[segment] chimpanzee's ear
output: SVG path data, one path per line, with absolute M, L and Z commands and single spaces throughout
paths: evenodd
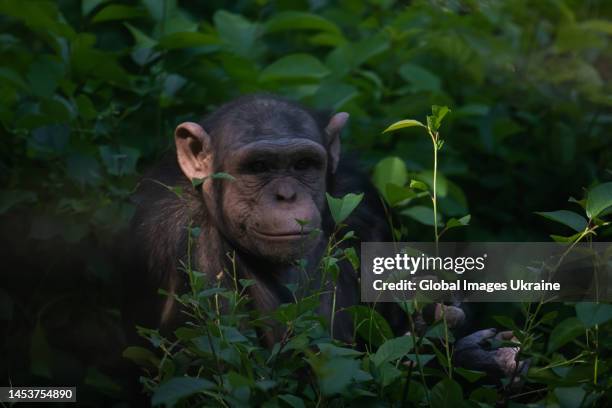
M 213 158 L 209 134 L 198 124 L 193 122 L 184 122 L 177 126 L 175 133 L 175 139 L 178 162 L 184 174 L 191 180 L 196 178 L 203 179 L 210 175 L 212 171 L 212 160 Z
M 331 170 L 334 174 L 337 168 L 340 156 L 340 134 L 349 117 L 349 114 L 345 112 L 340 112 L 333 115 L 325 129 L 327 140 L 327 147 L 331 161 Z

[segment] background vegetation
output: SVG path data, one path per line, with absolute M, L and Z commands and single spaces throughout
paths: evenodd
M 128 2 L 94 0 L 49 2 L 1 0 L 0 5 L 0 176 L 1 258 L 6 265 L 0 289 L 0 329 L 2 381 L 25 384 L 61 383 L 79 385 L 80 401 L 120 398 L 120 385 L 104 371 L 121 354 L 118 304 L 120 276 L 101 249 L 110 244 L 133 212 L 128 198 L 142 172 L 170 148 L 172 130 L 182 120 L 194 120 L 237 95 L 261 91 L 277 93 L 319 109 L 346 110 L 352 116 L 342 144 L 360 155 L 388 202 L 407 191 L 387 188 L 389 182 L 403 188 L 413 179 L 431 184 L 431 141 L 412 128 L 382 135 L 388 124 L 407 117 L 423 119 L 434 103 L 452 108 L 440 130 L 446 142 L 439 166 L 439 208 L 443 219 L 471 214 L 470 227 L 449 230 L 446 240 L 500 241 L 547 240 L 550 233 L 571 237 L 573 228 L 550 223 L 533 212 L 580 208 L 566 199 L 584 197 L 584 189 L 612 179 L 612 100 L 611 3 L 604 1 L 386 1 L 240 1 L 231 6 L 216 1 L 186 2 L 148 0 Z M 592 361 L 581 366 L 588 375 L 557 371 L 536 397 L 552 403 L 594 403 L 584 395 L 600 397 L 610 392 L 609 363 L 598 362 L 603 373 L 593 386 Z M 432 240 L 431 216 L 417 200 L 402 210 L 401 237 L 412 240 Z M 592 347 L 582 322 L 571 327 L 564 362 Z M 552 354 L 560 348 L 545 345 L 556 324 L 575 315 L 574 307 L 559 305 L 537 341 Z M 520 316 L 520 308 L 504 306 L 503 312 L 490 310 L 490 315 Z M 609 358 L 609 336 L 593 350 Z M 437 391 L 442 395 L 456 395 L 454 383 L 446 383 Z M 330 349 L 333 357 L 354 359 L 348 352 Z M 605 240 L 610 231 L 602 230 L 596 239 Z M 394 388 L 392 380 L 377 391 Z M 483 320 L 483 327 L 500 323 Z

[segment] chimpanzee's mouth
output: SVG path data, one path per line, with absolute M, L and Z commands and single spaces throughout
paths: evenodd
M 266 232 L 254 230 L 255 235 L 267 240 L 278 241 L 284 241 L 297 240 L 306 238 L 311 231 L 310 230 L 292 231 L 284 231 Z

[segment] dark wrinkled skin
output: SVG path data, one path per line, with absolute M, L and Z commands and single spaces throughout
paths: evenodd
M 183 123 L 176 130 L 177 155 L 168 156 L 142 180 L 135 197 L 137 208 L 131 232 L 131 245 L 128 250 L 132 264 L 126 283 L 130 294 L 125 307 L 128 327 L 137 324 L 170 330 L 180 323 L 176 305 L 156 294 L 160 287 L 171 293 L 186 291 L 185 275 L 176 269 L 187 253 L 187 225 L 200 226 L 201 232 L 192 251 L 192 265 L 211 279 L 224 279 L 233 266 L 226 255 L 233 254 L 239 278 L 255 279 L 258 283 L 248 288 L 255 307 L 263 311 L 272 311 L 282 303 L 295 301 L 285 284 L 302 283 L 304 295 L 311 288 L 319 288 L 321 280 L 317 266 L 323 254 L 333 227 L 325 202 L 325 192 L 335 196 L 364 192 L 364 201 L 346 222 L 362 241 L 391 241 L 391 236 L 378 195 L 365 176 L 356 171 L 357 167 L 339 159 L 339 134 L 346 118 L 343 114 L 323 118 L 293 103 L 269 96 L 252 96 L 241 98 L 223 106 L 200 123 Z M 336 338 L 352 343 L 353 328 L 350 316 L 341 309 L 360 303 L 357 273 L 345 262 L 340 265 L 334 332 Z M 457 342 L 455 358 L 458 364 L 485 371 L 499 377 L 508 374 L 479 341 L 480 331 Z M 461 326 L 466 319 L 462 309 L 455 306 L 432 305 L 416 318 L 417 332 L 424 332 L 428 324 L 445 316 L 450 328 Z M 395 305 L 386 304 L 377 306 L 399 335 L 408 332 L 407 319 Z M 219 172 L 230 173 L 236 180 L 208 179 L 198 188 L 193 188 L 190 180 Z M 262 340 L 269 345 L 283 336 L 283 328 L 276 327 L 262 334 Z M 331 317 L 331 296 L 323 294 L 319 309 L 322 316 Z M 184 192 L 182 200 L 152 179 L 171 186 L 181 186 Z M 306 272 L 295 266 L 295 259 L 306 258 Z M 301 226 L 296 220 L 308 221 Z

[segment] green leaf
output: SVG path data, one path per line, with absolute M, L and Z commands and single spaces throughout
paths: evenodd
M 80 116 L 85 119 L 90 120 L 95 118 L 99 115 L 90 99 L 86 95 L 82 94 L 75 99 Z
M 467 215 L 458 219 L 454 218 L 452 218 L 447 221 L 445 226 L 446 230 L 469 225 L 469 223 L 471 219 L 471 215 Z
M 411 207 L 400 212 L 400 214 L 407 216 L 425 225 L 432 226 L 434 225 L 434 216 L 433 209 L 429 207 L 419 205 Z M 438 225 L 441 226 L 442 224 L 440 221 L 441 217 L 438 215 Z
M 321 343 L 317 345 L 322 354 L 324 354 L 329 357 L 357 357 L 362 355 L 363 353 L 352 348 L 340 347 L 334 345 L 330 343 Z
M 400 187 L 404 186 L 406 183 L 408 178 L 406 166 L 404 161 L 398 157 L 387 157 L 377 163 L 374 169 L 372 181 L 379 191 L 388 202 L 390 202 L 390 198 L 387 192 L 387 186 L 391 184 Z
M 351 264 L 351 265 L 355 271 L 358 271 L 360 266 L 360 261 L 356 251 L 354 247 L 349 247 L 344 250 L 344 254 Z
M 577 316 L 586 328 L 594 327 L 595 325 L 602 324 L 612 319 L 612 304 L 588 302 L 580 302 L 575 305 Z
M 129 75 L 117 61 L 117 54 L 109 52 L 105 52 L 95 48 L 96 37 L 90 34 L 84 33 L 80 33 L 73 41 L 71 45 L 70 63 L 71 63 L 72 74 L 79 78 L 97 78 L 120 84 L 129 84 Z
M 71 40 L 75 34 L 74 30 L 66 23 L 64 18 L 59 16 L 58 8 L 58 4 L 49 1 L 45 2 L 41 1 L 33 2 L 5 1 L 0 1 L 0 14 L 4 16 L 10 16 L 22 21 L 29 29 L 46 34 L 54 34 L 58 37 L 64 37 Z M 51 42 L 55 47 L 56 42 Z
M 109 1 L 107 0 L 84 0 L 82 1 L 81 10 L 83 16 L 84 16 L 88 15 L 91 11 L 104 2 Z
M 263 49 L 260 41 L 258 41 L 261 31 L 259 25 L 251 22 L 239 14 L 234 14 L 224 10 L 220 10 L 214 14 L 213 19 L 220 39 L 227 49 L 231 52 L 248 59 L 254 59 L 261 54 Z
M 304 408 L 305 406 L 303 400 L 295 396 L 288 394 L 282 394 L 284 395 L 279 395 L 279 399 L 283 400 L 284 401 L 292 407 L 295 408 Z
M 104 21 L 122 20 L 145 17 L 148 15 L 143 9 L 135 7 L 123 5 L 109 5 L 96 14 L 92 20 L 93 23 L 106 22 Z
M 586 392 L 582 387 L 577 386 L 575 387 L 558 387 L 554 389 L 554 393 L 558 400 L 561 408 L 578 408 L 583 406 L 582 402 L 583 402 Z
M 549 338 L 548 349 L 547 348 L 548 353 L 553 352 L 574 339 L 584 333 L 584 327 L 580 320 L 574 317 L 569 317 L 559 323 L 552 331 Z
M 211 390 L 215 385 L 211 382 L 202 378 L 188 377 L 175 377 L 161 384 L 154 392 L 151 402 L 153 406 L 164 405 L 169 406 L 173 406 L 181 399 L 205 390 Z
M 367 342 L 374 346 L 378 346 L 382 344 L 388 339 L 393 338 L 393 333 L 387 321 L 375 310 L 373 308 L 361 305 L 357 305 L 346 308 L 352 315 L 355 326 L 358 334 L 362 338 Z
M 281 12 L 276 14 L 265 23 L 265 29 L 267 33 L 272 33 L 281 31 L 304 30 L 319 30 L 341 35 L 341 32 L 337 25 L 321 16 L 307 12 L 293 11 L 289 11 L 285 12 Z
M 158 47 L 162 49 L 169 50 L 215 45 L 220 45 L 220 40 L 215 36 L 198 32 L 177 32 L 164 36 L 159 40 Z
M 387 202 L 392 206 L 400 205 L 407 201 L 411 199 L 420 196 L 408 187 L 403 187 L 389 182 L 386 186 L 386 194 L 383 194 Z M 420 193 L 423 194 L 428 194 L 426 193 Z
M 592 20 L 588 20 L 580 22 L 578 26 L 584 29 L 598 31 L 605 34 L 612 35 L 612 22 L 607 20 L 599 19 L 594 19 Z
M 125 349 L 122 354 L 123 357 L 130 360 L 140 366 L 144 366 L 152 368 L 158 368 L 160 360 L 153 352 L 148 349 L 142 347 L 134 346 L 130 346 Z
M 59 83 L 63 79 L 65 69 L 63 64 L 62 64 L 55 58 L 48 55 L 40 55 L 30 64 L 27 75 L 27 78 L 30 84 L 30 90 L 36 95 L 42 97 L 51 97 L 56 89 Z
M 403 357 L 413 349 L 414 345 L 414 340 L 413 336 L 400 336 L 402 337 L 393 338 L 386 341 L 381 345 L 371 359 L 374 364 L 378 366 L 386 362 L 393 362 Z
M 218 173 L 213 173 L 210 177 L 213 179 L 217 179 L 234 181 L 235 179 L 235 177 L 234 177 L 228 173 L 222 172 L 216 172 Z
M 461 405 L 463 398 L 462 390 L 459 384 L 450 379 L 446 378 L 435 385 L 431 391 L 431 408 L 453 408 Z
M 201 227 L 193 227 L 189 229 L 192 237 L 196 238 L 200 235 L 202 230 Z
M 412 189 L 414 189 L 424 191 L 428 191 L 428 187 L 424 182 L 416 180 L 411 180 L 410 183 L 409 187 Z
M 89 367 L 87 371 L 86 377 L 84 383 L 97 389 L 103 391 L 115 393 L 121 392 L 121 386 L 114 381 L 111 377 L 101 372 L 94 367 Z
M 346 220 L 350 214 L 354 211 L 359 204 L 363 198 L 363 194 L 356 194 L 350 193 L 341 198 L 335 198 L 330 195 L 326 193 L 327 200 L 330 210 L 332 217 L 337 225 Z
M 380 380 L 380 384 L 383 388 L 388 386 L 401 376 L 402 372 L 393 365 L 389 363 L 384 363 L 379 366 Z
M 359 361 L 349 358 L 341 358 L 339 357 L 326 360 L 321 363 L 310 361 L 318 380 L 322 395 L 332 395 L 340 393 L 346 389 L 353 379 L 359 368 Z
M 498 396 L 497 392 L 495 388 L 488 388 L 480 387 L 473 391 L 470 395 L 470 400 L 477 402 L 488 404 L 487 406 L 495 406 L 496 402 L 497 402 Z
M 448 181 L 444 175 L 438 171 L 436 179 L 436 191 L 438 199 L 446 197 L 448 190 Z M 427 170 L 418 173 L 415 177 L 430 186 L 430 190 L 433 191 L 433 171 Z
M 584 231 L 587 225 L 587 220 L 582 216 L 574 212 L 566 210 L 558 210 L 560 211 L 544 212 L 536 212 L 536 214 L 540 215 L 548 219 L 565 225 L 569 227 L 578 232 Z
M 551 234 L 550 236 L 555 242 L 566 243 L 572 243 L 582 235 L 582 233 L 576 233 L 576 234 L 569 236 L 563 236 Z
M 320 79 L 328 75 L 330 72 L 318 59 L 308 54 L 292 54 L 281 58 L 264 68 L 259 77 L 260 81 L 277 81 L 303 79 Z
M 501 315 L 496 315 L 491 317 L 503 327 L 506 328 L 513 330 L 519 330 L 516 324 L 512 318 L 507 316 Z
M 99 147 L 100 154 L 103 162 L 109 174 L 120 176 L 135 173 L 136 164 L 140 155 L 140 151 L 138 149 L 122 146 L 116 148 L 106 145 Z
M 404 119 L 406 120 L 401 120 L 392 124 L 383 131 L 383 133 L 385 133 L 397 130 L 404 128 L 413 127 L 421 127 L 425 128 L 426 126 L 424 124 L 417 120 L 411 119 Z
M 400 186 L 406 185 L 407 179 L 407 169 L 404 161 L 398 157 L 387 157 L 378 162 L 374 169 L 373 179 L 373 183 L 378 187 L 380 191 L 384 191 L 387 184 L 390 183 Z
M 443 119 L 450 111 L 447 106 L 443 106 L 433 105 L 432 108 L 432 115 L 427 117 L 428 128 L 433 132 L 437 132 L 440 127 Z
M 439 197 L 438 206 L 443 213 L 450 216 L 462 216 L 468 212 L 467 200 L 463 191 L 456 184 L 445 178 L 446 184 L 446 195 L 443 197 Z M 439 190 L 443 184 L 439 182 L 438 185 Z M 442 174 L 438 174 L 439 177 Z
M 34 129 L 32 132 L 32 136 L 28 139 L 28 148 L 32 150 L 36 156 L 47 157 L 47 156 L 65 152 L 70 139 L 70 128 L 65 125 L 49 125 Z
M 401 66 L 398 72 L 400 77 L 411 84 L 410 89 L 413 92 L 420 92 L 424 91 L 429 92 L 438 92 L 441 87 L 441 81 L 436 75 L 421 67 L 410 63 L 406 63 Z
M 483 371 L 469 370 L 464 368 L 458 367 L 454 367 L 454 371 L 461 375 L 463 377 L 467 380 L 472 383 L 477 381 L 482 378 L 486 377 L 486 373 L 482 372 Z
M 344 105 L 353 99 L 360 95 L 360 94 L 357 88 L 348 84 L 331 80 L 327 80 L 322 82 L 316 92 L 312 97 L 312 103 L 315 108 L 322 109 L 330 109 L 336 111 L 341 110 Z
M 596 217 L 609 207 L 612 206 L 612 181 L 607 183 L 599 184 L 588 191 L 586 200 L 586 212 L 588 217 L 592 218 Z

